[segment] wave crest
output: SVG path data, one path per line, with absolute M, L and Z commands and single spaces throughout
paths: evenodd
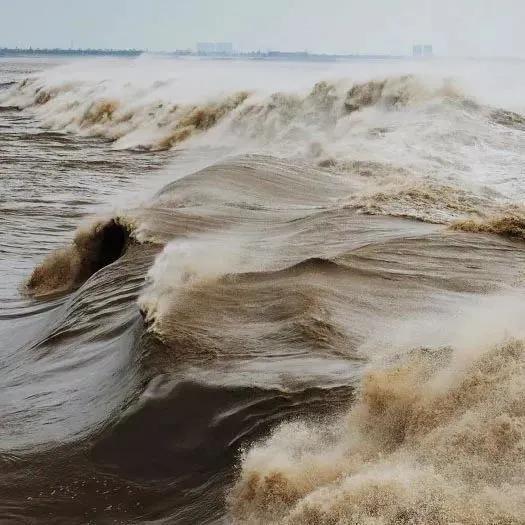
M 354 85 L 348 92 L 344 104 L 346 111 L 351 112 L 358 111 L 366 107 L 379 104 L 387 108 L 397 108 L 424 101 L 426 99 L 444 96 L 450 98 L 462 98 L 461 93 L 455 89 L 448 81 L 435 90 L 429 89 L 415 77 L 411 75 L 395 77 L 381 80 L 374 80 Z
M 398 216 L 415 218 L 426 222 L 447 224 L 455 218 L 471 214 L 478 214 L 483 210 L 488 210 L 495 207 L 494 203 L 480 195 L 476 195 L 464 189 L 423 180 L 418 181 L 416 177 L 409 177 L 405 180 L 395 180 L 396 177 L 390 177 L 390 184 L 386 176 L 381 190 L 353 196 L 349 200 L 348 205 L 366 214 Z
M 149 91 L 127 83 L 118 93 L 112 86 L 111 81 L 62 80 L 58 82 L 36 77 L 12 87 L 4 102 L 24 108 L 33 108 L 44 123 L 54 129 L 86 133 L 107 138 L 115 142 L 115 147 L 154 150 L 169 149 L 227 120 L 226 129 L 234 140 L 247 138 L 273 142 L 280 138 L 292 138 L 310 126 L 314 130 L 333 131 L 340 121 L 352 113 L 373 106 L 387 110 L 444 97 L 463 97 L 446 82 L 437 87 L 427 86 L 417 78 L 409 75 L 354 84 L 341 80 L 335 82 L 319 81 L 306 94 L 279 92 L 262 96 L 244 89 L 218 94 L 199 100 L 177 100 L 176 92 L 170 93 L 170 82 L 153 82 Z

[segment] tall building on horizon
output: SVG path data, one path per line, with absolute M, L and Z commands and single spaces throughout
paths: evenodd
M 215 43 L 207 42 L 198 42 L 196 48 L 197 46 L 197 53 L 202 55 L 213 54 L 215 53 Z

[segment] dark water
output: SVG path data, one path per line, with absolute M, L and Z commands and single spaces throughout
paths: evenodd
M 10 107 L 2 109 L 2 299 L 1 320 L 2 362 L 0 371 L 2 396 L 1 517 L 4 523 L 125 523 L 155 520 L 180 523 L 211 522 L 223 515 L 225 490 L 232 479 L 240 445 L 264 434 L 273 425 L 286 418 L 347 400 L 352 393 L 346 387 L 326 391 L 319 387 L 289 392 L 245 386 L 222 387 L 177 379 L 177 363 L 162 364 L 153 353 L 167 353 L 156 339 L 147 334 L 136 302 L 146 274 L 160 248 L 132 245 L 120 260 L 101 271 L 77 291 L 34 300 L 25 296 L 22 285 L 43 255 L 68 243 L 81 219 L 98 212 L 101 203 L 122 188 L 164 165 L 170 155 L 110 151 L 105 141 L 41 129 L 30 115 Z M 7 79 L 27 75 L 34 64 L 8 64 Z
M 473 429 L 505 414 L 521 431 L 523 380 L 515 371 L 523 367 L 523 349 L 515 318 L 519 318 L 525 254 L 522 213 L 493 188 L 475 191 L 447 178 L 447 185 L 419 184 L 406 191 L 362 193 L 363 181 L 406 172 L 376 161 L 340 164 L 335 160 L 280 158 L 267 154 L 243 154 L 212 162 L 220 154 L 207 148 L 184 151 L 115 150 L 108 139 L 49 129 L 30 111 L 8 105 L 0 109 L 0 254 L 0 522 L 7 523 L 407 523 L 524 523 L 519 491 L 523 484 L 523 440 L 504 426 L 498 459 L 476 456 L 476 447 L 463 436 L 463 415 L 469 412 Z M 495 126 L 510 143 L 500 151 L 513 152 L 508 165 L 515 169 L 523 139 L 519 115 L 499 113 L 504 122 L 496 125 L 487 110 L 453 106 L 470 122 L 473 114 L 490 129 Z M 427 409 L 426 393 L 443 379 L 433 351 L 461 377 L 455 382 L 479 394 L 475 403 L 449 385 L 436 404 L 444 407 L 454 397 L 459 409 Z M 12 89 L 31 73 L 57 64 L 1 62 L 0 90 Z M 466 503 L 479 488 L 496 492 L 506 485 L 514 505 L 492 504 L 475 516 Z M 437 473 L 419 484 L 408 475 L 376 475 L 385 457 L 400 469 L 409 457 L 425 475 L 430 464 Z M 153 177 L 170 182 L 144 204 L 118 210 L 123 192 L 148 187 Z M 424 364 L 422 373 L 388 377 L 391 364 L 415 354 Z M 474 351 L 501 334 L 519 343 L 485 365 L 493 350 Z M 455 460 L 444 446 L 453 438 L 426 439 L 454 427 L 458 469 L 448 472 L 444 466 Z M 373 477 L 363 492 L 339 489 L 339 483 L 356 483 L 357 474 Z M 508 210 L 497 218 L 476 213 L 474 222 L 468 222 L 469 209 Z M 407 483 L 404 492 L 418 495 L 406 503 L 392 487 L 394 478 Z M 417 436 L 419 450 L 409 436 L 432 419 L 432 430 Z M 394 496 L 366 499 L 384 483 Z M 455 499 L 436 481 L 441 476 L 457 489 Z M 356 449 L 365 467 L 345 464 Z M 493 443 L 495 433 L 489 430 L 479 449 Z M 425 383 L 417 403 L 407 392 L 416 392 Z M 428 500 L 443 502 L 428 512 Z M 382 386 L 372 393 L 367 389 L 375 381 Z M 394 349 L 375 364 L 387 346 Z M 521 186 L 514 178 L 503 185 Z M 449 358 L 457 346 L 459 358 Z

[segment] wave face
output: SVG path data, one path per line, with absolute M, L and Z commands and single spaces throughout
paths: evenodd
M 522 77 L 515 64 L 492 64 L 489 76 L 476 64 L 360 62 L 333 65 L 152 59 L 143 57 L 135 60 L 81 60 L 66 64 L 47 61 L 0 61 L 6 82 L 0 86 L 0 161 L 5 168 L 0 227 L 5 264 L 0 265 L 0 380 L 2 435 L 0 442 L 0 521 L 8 523 L 80 523 L 390 524 L 524 524 L 524 287 L 525 258 L 523 200 L 524 119 L 519 97 L 507 86 Z

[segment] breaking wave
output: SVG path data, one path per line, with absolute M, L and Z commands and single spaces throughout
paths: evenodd
M 519 524 L 525 520 L 525 462 L 525 415 L 522 402 L 525 395 L 525 345 L 522 340 L 509 340 L 489 348 L 418 350 L 382 369 L 371 370 L 364 377 L 358 399 L 348 414 L 331 425 L 299 422 L 284 424 L 266 441 L 248 450 L 243 457 L 239 478 L 230 495 L 231 516 L 236 523 L 271 524 L 318 524 L 357 523 L 361 524 L 458 523 L 477 525 L 498 523 Z
M 487 217 L 483 219 L 472 219 L 472 218 L 454 222 L 451 227 L 456 230 L 471 232 L 495 234 L 519 240 L 525 240 L 525 214 L 523 208 L 515 208 L 503 213 Z
M 72 66 L 48 70 L 2 90 L 0 105 L 31 110 L 47 128 L 112 140 L 112 148 L 148 151 L 177 149 L 197 151 L 218 150 L 215 160 L 227 154 L 263 153 L 310 162 L 324 169 L 343 174 L 355 182 L 353 194 L 347 203 L 367 213 L 407 216 L 432 222 L 445 223 L 494 211 L 486 208 L 489 202 L 508 204 L 524 193 L 521 159 L 523 116 L 515 112 L 481 103 L 464 85 L 464 79 L 415 73 L 373 77 L 356 73 L 356 79 L 345 77 L 346 69 L 321 81 L 314 76 L 284 75 L 280 82 L 267 79 L 258 69 L 253 81 L 234 63 L 226 67 L 229 77 L 225 80 L 223 71 L 215 66 L 181 61 L 172 71 L 138 61 L 145 72 L 139 79 L 132 62 L 126 65 L 86 66 L 82 72 Z
M 313 131 L 325 133 L 335 130 L 339 123 L 354 113 L 372 106 L 386 110 L 392 110 L 441 99 L 462 101 L 464 96 L 447 81 L 437 86 L 428 85 L 414 76 L 401 76 L 355 84 L 345 81 L 332 83 L 325 81 L 318 82 L 305 94 L 278 92 L 263 97 L 255 91 L 241 90 L 232 94 L 213 95 L 199 102 L 178 101 L 171 96 L 165 83 L 155 82 L 152 87 L 160 93 L 158 99 L 128 84 L 129 97 L 116 96 L 105 82 L 90 83 L 79 81 L 62 82 L 49 86 L 44 79 L 30 79 L 11 89 L 3 104 L 15 105 L 22 108 L 32 108 L 48 127 L 58 130 L 73 131 L 103 137 L 114 141 L 117 148 L 134 148 L 155 150 L 172 148 L 224 122 L 223 130 L 237 141 L 251 139 L 259 143 L 276 142 L 276 138 L 292 139 L 298 134 L 304 133 L 306 127 L 313 126 Z
M 167 244 L 148 273 L 147 281 L 150 285 L 139 300 L 140 307 L 147 322 L 155 320 L 160 322 L 164 314 L 170 310 L 178 299 L 180 294 L 187 288 L 197 284 L 215 280 L 224 275 L 234 271 L 238 266 L 239 248 L 230 243 L 212 237 L 208 238 L 204 237 L 188 240 L 181 240 Z

